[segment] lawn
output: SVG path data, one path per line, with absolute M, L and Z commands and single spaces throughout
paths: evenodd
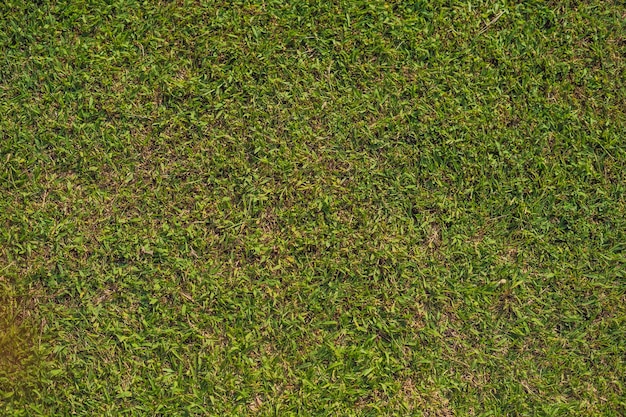
M 264 1 L 6 0 L 0 6 L 0 416 L 290 416 L 626 416 L 626 3 L 617 0 L 559 1 L 348 0 Z

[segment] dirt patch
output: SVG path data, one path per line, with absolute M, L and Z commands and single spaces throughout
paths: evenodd
M 36 366 L 37 350 L 37 336 L 40 330 L 36 323 L 33 312 L 36 307 L 36 297 L 22 297 L 14 295 L 4 277 L 0 276 L 0 399 L 8 399 L 24 395 L 27 386 L 26 375 Z

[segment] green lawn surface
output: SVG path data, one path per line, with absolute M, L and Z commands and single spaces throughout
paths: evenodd
M 4 0 L 0 5 L 0 416 L 626 416 L 626 3 L 622 1 L 311 0 L 307 1 Z

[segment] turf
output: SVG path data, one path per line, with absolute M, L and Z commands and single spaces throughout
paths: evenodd
M 626 414 L 626 8 L 623 1 L 243 1 L 7 1 L 0 6 L 0 414 L 4 416 L 236 415 L 617 416 Z

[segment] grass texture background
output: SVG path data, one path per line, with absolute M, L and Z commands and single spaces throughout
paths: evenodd
M 236 415 L 617 416 L 626 414 L 626 5 L 621 1 L 160 1 L 7 1 L 0 6 L 0 414 L 7 416 Z

